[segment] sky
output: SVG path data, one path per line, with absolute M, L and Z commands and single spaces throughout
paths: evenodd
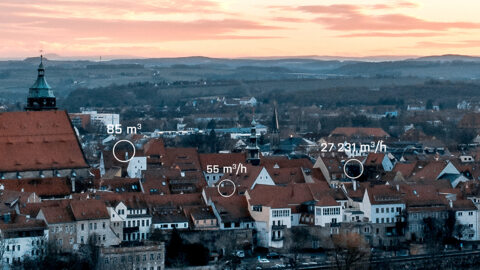
M 314 55 L 355 57 L 376 56 L 416 56 L 450 54 L 480 55 L 480 0 L 424 0 L 420 1 L 398 0 L 385 1 L 359 0 L 163 0 L 1 0 L 0 5 L 0 58 L 15 59 L 37 55 L 42 53 L 78 57 L 180 57 L 184 56 L 237 57 L 306 56 Z

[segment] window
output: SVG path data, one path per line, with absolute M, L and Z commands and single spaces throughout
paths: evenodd
M 379 213 L 379 208 L 376 208 L 376 213 Z
M 384 208 L 381 208 L 381 213 L 384 213 Z
M 145 220 L 142 220 L 142 225 L 140 226 L 144 227 L 145 225 Z
M 397 207 L 396 209 L 397 213 L 400 213 L 401 211 L 401 207 Z
M 458 216 L 462 216 L 464 214 L 462 212 L 458 212 L 457 214 Z
M 471 210 L 469 213 L 469 216 L 472 216 L 473 214 L 473 212 Z
M 153 257 L 155 257 L 153 253 L 151 253 L 150 256 L 150 260 L 154 260 L 155 258 Z
M 386 213 L 389 213 L 389 208 L 386 208 Z
M 95 231 L 97 228 L 97 223 L 95 221 L 94 226 Z
M 384 223 L 384 218 L 381 218 L 381 223 Z
M 254 205 L 252 208 L 252 210 L 258 212 L 262 212 L 262 206 L 260 205 Z
M 376 218 L 376 223 L 379 223 L 379 218 Z
M 147 259 L 147 257 L 145 253 L 143 256 L 143 261 L 146 261 Z
M 147 226 L 151 225 L 149 224 L 149 220 L 147 218 L 146 222 L 146 226 Z
M 103 227 L 104 230 L 106 227 L 106 223 L 104 221 L 102 225 Z

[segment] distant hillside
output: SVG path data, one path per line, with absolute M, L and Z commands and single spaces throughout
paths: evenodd
M 474 56 L 459 55 L 451 54 L 446 54 L 448 55 L 433 56 L 429 56 L 421 57 L 413 59 L 413 60 L 420 61 L 427 61 L 446 62 L 458 61 L 471 62 L 480 62 L 480 57 Z
M 44 59 L 47 79 L 58 97 L 65 97 L 72 91 L 80 88 L 87 89 L 142 82 L 158 84 L 181 82 L 216 81 L 255 81 L 344 78 L 406 78 L 472 81 L 480 79 L 480 57 L 457 55 L 427 56 L 407 60 L 372 62 L 372 58 L 359 58 L 316 56 L 273 58 L 243 58 L 237 59 L 213 58 L 198 56 L 174 58 L 118 59 L 107 61 L 73 60 L 68 57 L 61 57 L 57 55 L 48 55 Z M 1 98 L 12 102 L 23 101 L 31 85 L 35 80 L 40 57 L 31 57 L 23 60 L 0 61 L 0 90 Z M 376 60 L 389 58 L 378 56 Z M 341 79 L 335 82 L 340 83 Z

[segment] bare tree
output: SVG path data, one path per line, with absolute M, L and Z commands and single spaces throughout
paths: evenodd
M 1 232 L 0 233 L 0 268 L 3 269 L 4 267 L 4 258 L 3 256 L 5 252 L 6 248 L 7 242 L 4 238 Z
M 331 238 L 333 246 L 334 255 L 334 259 L 338 270 L 349 270 L 354 268 L 358 268 L 361 264 L 367 264 L 370 253 L 370 248 L 368 244 L 365 240 L 360 234 L 356 233 L 345 233 L 341 234 L 332 235 Z

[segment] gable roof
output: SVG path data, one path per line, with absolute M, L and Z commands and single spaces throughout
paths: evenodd
M 7 172 L 60 169 L 87 168 L 88 165 L 66 111 L 29 111 L 25 112 L 10 112 L 0 113 L 0 154 L 0 172 Z
M 403 196 L 401 192 L 397 191 L 396 187 L 387 185 L 375 185 L 366 188 L 366 191 L 369 197 L 370 203 L 373 205 L 377 204 L 381 205 L 386 204 L 402 204 L 404 203 L 403 198 Z
M 177 166 L 183 171 L 200 171 L 201 169 L 197 148 L 167 148 L 166 151 L 165 157 L 162 161 L 164 162 L 164 166 L 170 166 L 168 167 Z
M 109 219 L 110 217 L 104 202 L 99 200 L 81 200 L 77 201 L 70 201 L 70 208 L 73 215 L 76 220 L 84 220 L 105 219 Z
M 308 183 L 302 184 L 291 184 L 287 186 L 279 186 L 257 185 L 255 189 L 247 191 L 250 197 L 249 201 L 250 205 L 259 205 L 268 206 L 274 208 L 290 208 L 308 202 L 313 201 L 320 206 L 337 206 L 339 205 L 332 196 L 327 183 L 323 182 L 321 183 L 316 183 L 312 184 Z
M 259 175 L 264 168 L 265 167 L 259 166 L 254 166 L 250 164 L 246 164 L 244 165 L 247 169 L 247 173 L 235 174 L 236 173 L 224 174 L 223 177 L 218 182 L 222 180 L 227 179 L 232 180 L 237 186 L 237 191 L 242 192 L 252 187 Z
M 341 136 L 350 137 L 354 136 L 363 137 L 390 137 L 390 135 L 381 128 L 361 127 L 337 127 L 331 132 L 329 136 Z
M 49 207 L 44 207 L 40 210 L 43 214 L 47 223 L 50 224 L 67 223 L 74 222 L 75 220 L 73 215 L 69 208 L 65 206 L 53 206 Z
M 63 197 L 71 194 L 71 186 L 67 178 L 35 178 L 33 179 L 12 179 L 0 180 L 0 184 L 3 184 L 6 190 L 11 190 L 29 192 L 35 192 L 38 196 L 43 197 Z
M 367 166 L 373 166 L 382 165 L 383 159 L 384 161 L 385 154 L 383 153 L 369 153 L 367 157 L 364 165 Z
M 208 154 L 199 154 L 199 157 L 201 165 L 202 171 L 207 171 L 207 166 L 210 165 L 218 165 L 220 169 L 221 168 L 225 166 L 233 166 L 231 165 L 242 163 L 242 164 L 246 162 L 246 154 L 244 153 L 228 153 L 224 154 L 220 153 L 210 153 Z

